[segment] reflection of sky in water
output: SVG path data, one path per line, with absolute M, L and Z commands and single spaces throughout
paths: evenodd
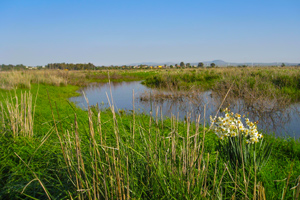
M 140 101 L 139 98 L 144 92 L 156 92 L 150 89 L 136 81 L 137 82 L 112 82 L 111 86 L 107 83 L 101 83 L 93 84 L 79 91 L 82 95 L 84 90 L 84 92 L 89 101 L 90 106 L 98 104 L 103 107 L 107 107 L 109 106 L 106 94 L 107 94 L 111 103 L 111 94 L 113 99 L 114 105 L 116 109 L 132 110 L 133 106 L 132 104 L 133 90 L 135 95 L 135 108 L 141 112 L 150 113 L 151 109 L 154 116 L 157 113 L 160 118 L 161 111 L 164 116 L 170 117 L 172 113 L 177 116 L 178 112 L 180 118 L 183 119 L 190 111 L 194 120 L 200 113 L 203 124 L 204 114 L 204 106 L 205 104 L 205 116 L 207 123 L 210 115 L 215 115 L 216 112 L 222 100 L 213 96 L 211 92 L 205 92 L 197 94 L 197 100 L 194 99 L 191 101 L 185 97 L 182 101 L 167 100 L 159 102 Z M 287 135 L 300 137 L 300 117 L 299 113 L 300 109 L 300 104 L 295 104 L 291 105 L 287 108 L 274 111 L 258 109 L 252 106 L 246 105 L 243 100 L 230 100 L 230 108 L 233 112 L 237 112 L 242 115 L 244 114 L 249 117 L 251 121 L 259 121 L 258 128 L 266 131 L 267 132 L 275 132 L 276 135 Z M 69 98 L 70 100 L 76 103 L 80 107 L 85 109 L 87 108 L 87 104 L 83 96 Z M 265 102 L 269 105 L 272 105 L 272 102 Z
M 89 101 L 89 105 L 95 105 L 97 104 L 101 105 L 103 101 L 105 107 L 109 106 L 108 100 L 106 94 L 108 95 L 110 103 L 111 101 L 111 95 L 113 99 L 114 104 L 117 109 L 123 109 L 132 110 L 133 106 L 132 104 L 133 96 L 133 89 L 136 97 L 138 96 L 146 90 L 149 89 L 138 82 L 111 82 L 111 94 L 110 92 L 110 87 L 108 83 L 104 83 L 92 84 L 90 86 L 86 87 L 79 91 L 82 95 L 84 90 L 84 92 Z M 70 98 L 70 100 L 77 103 L 80 107 L 85 109 L 87 108 L 87 104 L 83 95 L 78 97 L 74 97 Z M 135 107 L 139 109 L 138 103 L 140 102 L 135 102 Z

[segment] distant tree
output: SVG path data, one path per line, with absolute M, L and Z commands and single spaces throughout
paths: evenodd
M 185 67 L 185 66 L 184 62 L 180 62 L 180 67 Z
M 50 69 L 60 69 L 77 70 L 88 70 L 95 69 L 95 65 L 91 63 L 85 64 L 80 63 L 76 64 L 70 63 L 51 63 L 47 65 L 46 64 L 45 68 Z
M 176 69 L 178 66 L 178 64 L 175 64 Z
M 174 66 L 172 65 L 170 65 L 170 68 L 174 68 Z
M 282 62 L 281 67 L 285 67 L 285 64 L 283 63 Z
M 190 62 L 189 64 L 188 62 L 186 65 L 187 68 L 190 68 L 191 66 Z
M 211 63 L 210 65 L 212 68 L 216 66 L 215 63 Z
M 27 67 L 22 64 L 14 65 L 10 64 L 8 65 L 2 64 L 1 66 L 0 64 L 1 71 L 17 70 L 25 70 L 26 68 Z
M 200 68 L 204 67 L 204 64 L 201 62 L 199 62 L 198 65 L 198 67 L 202 67 Z

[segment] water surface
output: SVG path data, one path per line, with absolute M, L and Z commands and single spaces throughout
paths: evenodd
M 133 110 L 133 91 L 134 93 L 134 103 L 136 111 L 149 114 L 151 110 L 153 115 L 161 115 L 169 117 L 173 114 L 177 116 L 181 119 L 185 119 L 188 113 L 190 113 L 193 120 L 200 114 L 201 118 L 201 122 L 208 121 L 210 115 L 215 115 L 223 99 L 222 99 L 210 91 L 198 93 L 191 98 L 189 94 L 182 98 L 174 98 L 158 101 L 153 98 L 147 101 L 142 101 L 140 97 L 149 95 L 148 96 L 162 92 L 142 85 L 138 80 L 133 82 L 112 82 L 111 84 L 107 83 L 94 83 L 80 90 L 81 96 L 69 98 L 83 109 L 87 109 L 87 104 L 83 94 L 89 99 L 89 105 L 98 105 L 103 108 L 109 107 L 109 102 L 114 105 L 117 110 Z M 274 133 L 278 136 L 285 136 L 287 135 L 298 138 L 300 137 L 300 103 L 291 104 L 283 108 L 274 105 L 274 102 L 269 101 L 261 102 L 266 105 L 262 107 L 257 105 L 249 105 L 241 99 L 235 99 L 230 101 L 230 106 L 227 102 L 227 106 L 233 111 L 248 116 L 251 121 L 258 121 L 258 128 L 269 133 Z M 164 94 L 172 94 L 172 91 L 163 91 Z

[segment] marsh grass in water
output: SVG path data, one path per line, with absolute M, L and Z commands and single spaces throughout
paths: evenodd
M 259 98 L 263 96 L 269 98 L 280 98 L 284 97 L 286 102 L 287 98 L 293 101 L 299 100 L 300 96 L 299 87 L 300 89 L 300 69 L 297 67 L 286 67 L 282 68 L 274 67 L 259 67 L 251 68 L 253 67 L 242 68 L 230 67 L 228 68 L 225 67 L 221 68 L 217 68 L 186 70 L 172 70 L 160 73 L 147 77 L 143 83 L 148 86 L 159 88 L 174 88 L 184 90 L 194 87 L 202 88 L 204 90 L 208 90 L 210 89 L 224 96 L 234 82 L 231 92 L 235 97 L 248 98 Z

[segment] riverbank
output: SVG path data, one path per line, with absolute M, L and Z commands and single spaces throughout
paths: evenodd
M 173 70 L 163 73 L 158 73 L 152 76 L 147 77 L 143 83 L 148 86 L 159 88 L 170 88 L 178 90 L 186 90 L 192 88 L 196 88 L 204 90 L 210 90 L 217 91 L 217 93 L 224 97 L 230 88 L 229 96 L 246 99 L 257 98 L 267 98 L 276 99 L 284 98 L 284 101 L 300 101 L 300 68 L 296 67 L 250 67 L 242 68 L 232 67 L 230 68 L 216 68 L 200 69 L 178 70 Z
M 293 199 L 299 195 L 300 148 L 300 141 L 292 138 L 276 138 L 270 135 L 264 135 L 265 140 L 273 145 L 273 150 L 268 162 L 259 172 L 253 166 L 243 172 L 242 166 L 239 170 L 234 170 L 228 165 L 228 161 L 221 157 L 218 147 L 218 139 L 214 132 L 200 124 L 192 123 L 188 119 L 180 121 L 174 117 L 162 120 L 158 118 L 132 112 L 118 112 L 111 108 L 99 110 L 94 106 L 85 112 L 66 99 L 77 94 L 78 86 L 66 85 L 58 86 L 44 83 L 39 85 L 31 84 L 30 89 L 22 88 L 9 92 L 1 90 L 3 110 L 1 116 L 0 156 L 1 154 L 0 175 L 0 199 L 48 199 L 99 199 L 103 198 L 114 199 L 161 199 L 165 198 L 186 199 L 230 199 L 234 197 L 238 199 L 251 199 L 255 196 L 266 195 L 266 199 Z M 33 136 L 22 135 L 14 136 L 7 108 L 8 101 L 5 101 L 10 92 L 14 103 L 17 95 L 20 104 L 21 96 L 26 91 L 32 94 L 32 104 L 35 109 L 33 121 Z
M 76 85 L 81 87 L 86 86 L 92 82 L 108 82 L 109 80 L 117 82 L 128 81 L 141 81 L 149 87 L 177 90 L 189 90 L 193 88 L 201 89 L 202 91 L 209 90 L 217 91 L 223 97 L 231 87 L 229 96 L 238 97 L 248 99 L 252 97 L 279 98 L 295 102 L 300 100 L 300 67 L 247 67 L 243 68 L 233 67 L 222 68 L 205 68 L 167 69 L 115 69 L 91 70 L 82 71 L 78 70 L 71 71 L 61 70 L 40 70 L 10 71 L 0 73 L 0 88 L 5 89 L 10 89 L 15 87 L 22 88 L 29 88 L 32 83 L 46 84 L 59 86 L 72 85 Z
M 72 85 L 82 87 L 86 86 L 93 82 L 107 82 L 110 80 L 116 82 L 129 81 L 133 81 L 142 80 L 159 72 L 156 70 L 116 70 L 112 69 L 108 70 L 100 70 L 96 71 L 90 70 L 89 71 L 83 70 L 76 70 L 72 71 L 62 70 L 37 70 L 15 71 L 4 71 L 0 73 L 0 88 L 3 89 L 21 88 L 25 88 L 29 89 L 31 84 L 41 84 L 59 86 L 63 86 Z

